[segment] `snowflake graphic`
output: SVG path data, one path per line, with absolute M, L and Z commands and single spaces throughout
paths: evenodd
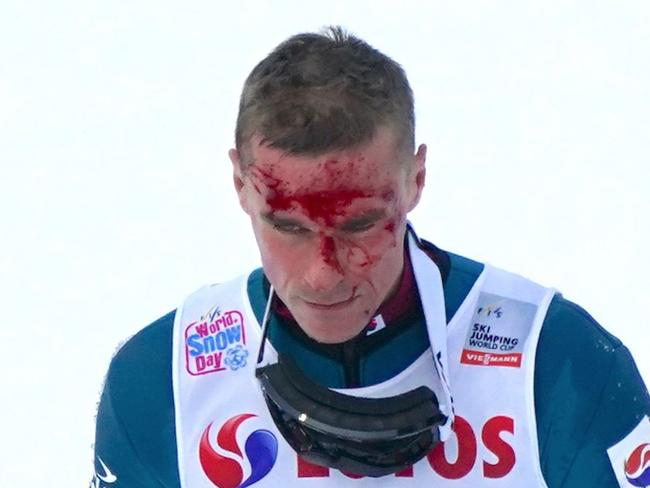
M 242 345 L 238 345 L 226 351 L 226 357 L 224 363 L 232 370 L 236 370 L 245 366 L 246 366 L 247 360 L 249 353 Z

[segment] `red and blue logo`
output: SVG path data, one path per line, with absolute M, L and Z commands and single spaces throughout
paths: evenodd
M 629 483 L 636 487 L 645 487 L 650 486 L 650 443 L 644 443 L 635 448 L 625 461 L 624 466 L 625 475 Z
M 245 457 L 236 439 L 237 431 L 244 421 L 257 416 L 253 414 L 247 413 L 234 416 L 227 420 L 220 428 L 216 438 L 216 444 L 222 451 L 233 454 L 237 459 L 227 457 L 217 452 L 211 443 L 210 438 L 211 423 L 202 434 L 199 447 L 199 456 L 201 465 L 207 477 L 219 488 L 244 488 L 252 485 L 267 475 L 271 470 L 277 460 L 278 444 L 277 439 L 270 431 L 263 429 L 256 430 L 249 435 L 244 444 Z M 250 475 L 243 481 L 245 458 L 250 465 Z

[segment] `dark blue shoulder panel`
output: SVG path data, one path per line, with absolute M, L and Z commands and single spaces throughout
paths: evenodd
M 630 354 L 620 341 L 605 330 L 584 310 L 557 294 L 552 302 L 542 328 L 537 349 L 535 377 L 535 404 L 542 471 L 550 488 L 572 488 L 587 487 L 594 488 L 618 486 L 606 452 L 609 447 L 618 442 L 633 429 L 644 415 L 650 414 L 650 401 L 647 390 Z
M 259 324 L 262 324 L 266 304 L 268 296 L 268 290 L 265 285 L 264 273 L 262 268 L 256 268 L 249 276 L 247 282 L 247 292 L 251 305 L 253 311 Z
M 122 346 L 112 360 L 107 375 L 97 415 L 95 450 L 97 473 L 102 474 L 105 468 L 98 463 L 98 456 L 118 480 L 109 486 L 116 488 L 156 487 L 175 488 L 179 486 L 175 432 L 174 404 L 171 374 L 172 356 L 172 332 L 175 312 L 171 312 L 139 332 Z
M 450 266 L 448 274 L 444 282 L 444 295 L 446 307 L 446 316 L 447 322 L 449 322 L 464 300 L 484 268 L 483 264 L 455 254 L 446 252 L 450 259 Z

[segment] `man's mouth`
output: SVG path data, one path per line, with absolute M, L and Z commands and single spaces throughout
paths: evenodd
M 329 311 L 341 310 L 349 306 L 359 295 L 353 294 L 347 299 L 342 301 L 334 302 L 314 302 L 306 300 L 303 300 L 310 308 L 318 310 Z

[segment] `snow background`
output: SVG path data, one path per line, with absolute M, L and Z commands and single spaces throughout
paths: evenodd
M 400 62 L 408 73 L 416 96 L 417 142 L 429 144 L 427 188 L 420 206 L 411 216 L 420 234 L 446 249 L 511 270 L 557 288 L 582 306 L 629 346 L 645 379 L 650 378 L 646 326 L 648 318 L 650 147 L 650 2 L 572 1 L 357 2 L 331 1 L 302 6 L 298 2 L 241 0 L 225 7 L 211 1 L 56 1 L 4 0 L 0 5 L 0 292 L 4 317 L 0 340 L 0 486 L 85 487 L 91 477 L 94 416 L 104 374 L 118 343 L 177 305 L 180 299 L 203 283 L 227 280 L 258 264 L 257 251 L 245 217 L 236 204 L 227 152 L 232 145 L 238 98 L 244 78 L 257 62 L 288 35 L 338 22 Z

